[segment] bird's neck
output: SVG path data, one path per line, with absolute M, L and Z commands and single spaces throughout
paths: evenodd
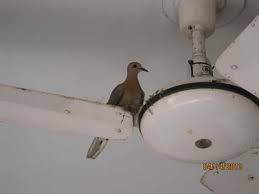
M 138 80 L 138 74 L 128 74 L 126 80 L 128 82 L 132 82 L 130 83 L 134 82 L 139 83 Z

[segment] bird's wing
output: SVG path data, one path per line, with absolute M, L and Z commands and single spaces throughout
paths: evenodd
M 145 94 L 142 90 L 141 92 L 141 105 L 143 105 L 144 101 Z
M 118 105 L 120 102 L 124 93 L 125 88 L 123 83 L 115 87 L 111 94 L 109 99 L 107 103 L 107 104 Z

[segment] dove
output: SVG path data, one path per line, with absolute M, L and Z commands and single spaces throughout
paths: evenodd
M 132 62 L 128 64 L 127 69 L 127 75 L 126 80 L 114 88 L 107 103 L 113 105 L 122 107 L 125 111 L 129 111 L 132 115 L 133 119 L 133 125 L 135 125 L 135 118 L 139 110 L 143 103 L 144 99 L 144 95 L 145 95 L 142 89 L 138 80 L 138 76 L 139 72 L 143 71 L 147 72 L 149 71 L 144 68 L 143 68 L 141 64 L 137 62 Z M 87 158 L 94 159 L 98 158 L 97 157 L 102 151 L 105 147 L 108 141 L 108 139 L 99 137 L 95 137 L 89 149 L 87 154 Z

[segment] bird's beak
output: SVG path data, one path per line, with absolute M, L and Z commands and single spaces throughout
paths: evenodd
M 148 70 L 142 67 L 138 69 L 142 70 L 140 71 L 150 72 Z

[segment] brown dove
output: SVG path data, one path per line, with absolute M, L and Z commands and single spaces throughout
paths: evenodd
M 135 117 L 143 103 L 144 99 L 144 93 L 139 83 L 138 78 L 138 73 L 142 71 L 144 71 L 149 72 L 144 68 L 143 68 L 141 64 L 137 62 L 132 62 L 128 64 L 127 71 L 127 77 L 125 81 L 114 88 L 107 103 L 108 104 L 114 105 L 118 106 L 123 107 L 124 110 L 128 111 L 132 114 L 133 118 L 133 125 L 135 122 Z M 106 145 L 108 141 L 108 139 L 97 137 L 95 137 L 89 149 L 87 154 L 87 158 L 95 159 L 101 152 L 104 148 Z

